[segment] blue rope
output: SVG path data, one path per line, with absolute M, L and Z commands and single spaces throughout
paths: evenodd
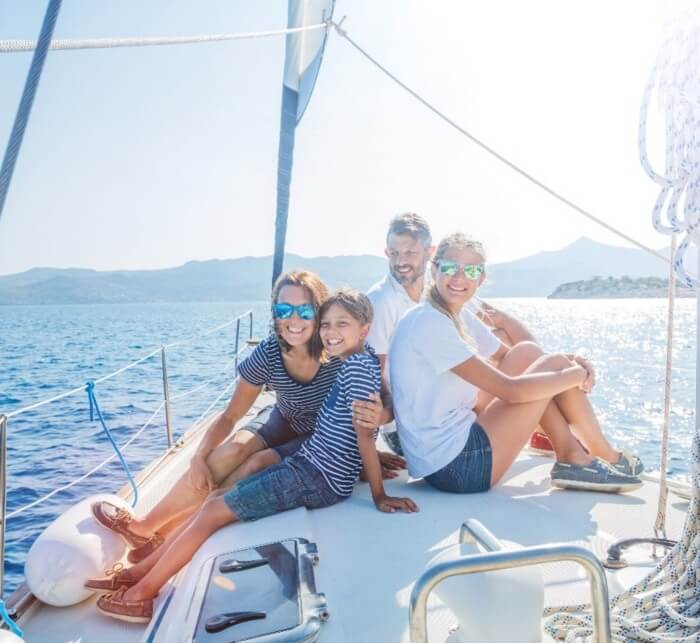
M 0 617 L 8 627 L 11 632 L 21 638 L 23 638 L 24 634 L 21 628 L 16 624 L 7 611 L 4 601 L 0 597 Z
M 90 420 L 93 421 L 95 412 L 100 422 L 102 427 L 113 447 L 116 453 L 119 458 L 132 487 L 133 493 L 132 508 L 136 506 L 138 499 L 138 489 L 136 483 L 124 458 L 118 446 L 105 422 L 94 392 L 95 384 L 93 380 L 86 383 L 86 390 L 88 394 L 90 409 Z
M 61 6 L 62 0 L 50 0 L 44 19 L 39 37 L 29 70 L 11 134 L 7 146 L 0 172 L 0 218 L 2 213 L 22 141 L 33 103 L 56 22 Z

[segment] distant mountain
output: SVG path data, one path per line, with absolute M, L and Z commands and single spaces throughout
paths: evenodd
M 267 298 L 269 294 L 272 261 L 270 256 L 222 260 L 192 261 L 178 267 L 159 270 L 125 271 L 99 271 L 84 269 L 37 268 L 21 273 L 0 277 L 0 304 L 49 304 L 257 300 Z M 511 262 L 489 265 L 487 272 L 488 279 L 481 292 L 485 297 L 512 296 L 548 296 L 562 283 L 590 279 L 597 276 L 666 277 L 668 268 L 663 262 L 641 250 L 612 246 L 582 238 L 559 251 L 543 252 Z M 292 254 L 285 256 L 285 269 L 304 268 L 315 271 L 331 286 L 349 284 L 364 290 L 383 276 L 386 270 L 386 258 L 367 255 L 305 258 Z M 696 264 L 691 256 L 691 266 Z
M 36 268 L 22 273 L 0 277 L 0 304 L 50 304 L 206 301 L 233 301 L 265 299 L 269 296 L 272 261 L 269 257 L 247 257 L 225 260 L 193 261 L 178 267 L 158 270 L 130 271 L 100 271 L 81 269 Z M 304 268 L 318 273 L 330 285 L 350 284 L 365 290 L 382 276 L 386 268 L 386 259 L 369 255 L 307 258 L 288 254 L 285 258 L 285 269 Z
M 669 268 L 667 263 L 640 249 L 607 245 L 587 238 L 581 238 L 560 250 L 543 252 L 510 262 L 492 265 L 487 270 L 487 281 L 480 291 L 484 297 L 505 296 L 513 297 L 524 296 L 549 296 L 561 283 L 587 280 L 596 277 L 667 277 Z M 690 251 L 687 266 L 697 266 L 695 251 Z M 668 256 L 668 249 L 658 251 Z

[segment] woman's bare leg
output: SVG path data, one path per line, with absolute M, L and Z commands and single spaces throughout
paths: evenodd
M 534 429 L 540 421 L 551 400 L 546 399 L 523 403 L 509 403 L 496 399 L 478 416 L 478 421 L 488 435 L 492 450 L 492 466 L 491 485 L 496 484 L 511 465 Z M 572 464 L 587 465 L 592 461 L 592 457 L 586 453 L 571 432 L 569 425 L 562 417 L 560 421 L 549 421 L 543 427 L 554 448 L 558 461 Z M 525 372 L 560 370 L 570 366 L 570 361 L 562 355 L 545 355 L 536 360 Z
M 191 487 L 188 470 L 182 476 L 154 508 L 141 518 L 134 518 L 130 524 L 130 529 L 138 535 L 148 537 L 166 525 L 169 532 L 191 515 L 204 502 L 209 492 Z M 208 455 L 207 463 L 213 475 L 215 483 L 219 485 L 250 456 L 264 448 L 263 442 L 251 431 L 242 429 L 235 432 L 233 438 L 223 443 Z
M 619 459 L 619 452 L 614 449 L 606 439 L 587 395 L 578 388 L 574 388 L 555 396 L 543 415 L 538 430 L 547 433 L 544 424 L 549 423 L 555 426 L 565 422 L 570 426 L 575 435 L 579 438 L 591 455 L 595 456 L 614 463 Z M 544 354 L 541 348 L 532 342 L 523 342 L 515 346 L 506 354 L 498 365 L 499 369 L 510 375 L 518 375 L 522 373 L 538 358 Z M 483 403 L 482 397 L 478 402 Z

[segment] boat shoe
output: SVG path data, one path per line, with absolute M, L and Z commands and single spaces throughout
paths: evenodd
M 106 571 L 104 578 L 87 580 L 84 584 L 85 588 L 101 592 L 113 592 L 123 587 L 127 588 L 136 584 L 139 580 L 130 573 L 130 569 L 124 567 L 123 563 L 116 563 L 111 569 Z
M 163 544 L 164 540 L 160 534 L 156 533 L 150 537 L 144 545 L 132 549 L 128 552 L 127 559 L 130 563 L 135 564 L 142 561 L 146 558 Z
M 632 491 L 642 486 L 642 482 L 640 478 L 623 474 L 611 465 L 599 458 L 594 458 L 590 465 L 579 465 L 557 462 L 552 469 L 551 474 L 552 486 L 564 489 L 575 489 L 616 493 Z
M 106 594 L 100 597 L 97 602 L 97 607 L 99 611 L 108 616 L 129 622 L 142 623 L 147 623 L 151 620 L 153 612 L 153 599 L 147 599 L 136 601 L 128 601 L 124 600 L 124 594 L 128 588 L 122 587 L 115 592 L 110 594 Z
M 132 515 L 126 510 L 118 507 L 107 501 L 101 501 L 92 504 L 91 509 L 96 520 L 103 526 L 120 535 L 130 548 L 135 548 L 143 546 L 148 542 L 149 538 L 138 535 L 134 533 L 129 529 L 129 525 L 133 519 Z
M 644 470 L 644 465 L 639 457 L 626 451 L 620 451 L 620 456 L 618 462 L 612 464 L 612 466 L 620 472 L 632 476 L 639 476 Z

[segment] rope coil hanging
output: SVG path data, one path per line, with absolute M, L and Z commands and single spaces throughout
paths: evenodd
M 697 57 L 700 52 L 700 11 L 694 9 L 681 17 L 664 42 L 644 93 L 640 112 L 639 145 L 640 162 L 648 176 L 662 188 L 652 211 L 652 223 L 658 232 L 672 236 L 671 251 L 672 266 L 679 279 L 688 287 L 700 289 L 700 281 L 686 271 L 684 261 L 691 243 L 697 244 L 700 224 L 700 65 Z M 613 641 L 629 641 L 691 643 L 700 643 L 700 434 L 696 431 L 692 441 L 691 460 L 692 495 L 680 540 L 651 573 L 627 590 L 612 599 L 610 605 Z M 547 608 L 545 630 L 551 637 L 571 643 L 591 640 L 593 633 L 591 605 L 582 605 Z M 658 94 L 659 105 L 665 121 L 665 167 L 663 175 L 653 169 L 647 153 L 647 127 L 651 96 Z M 663 511 L 666 503 L 665 466 L 662 461 L 662 486 L 655 530 L 665 530 Z M 666 434 L 669 416 L 671 356 L 669 347 L 664 415 Z M 669 294 L 669 339 L 672 332 L 673 290 Z M 675 238 L 677 234 L 686 234 L 676 250 Z M 675 288 L 672 274 L 668 286 Z M 664 434 L 662 459 L 666 450 Z

